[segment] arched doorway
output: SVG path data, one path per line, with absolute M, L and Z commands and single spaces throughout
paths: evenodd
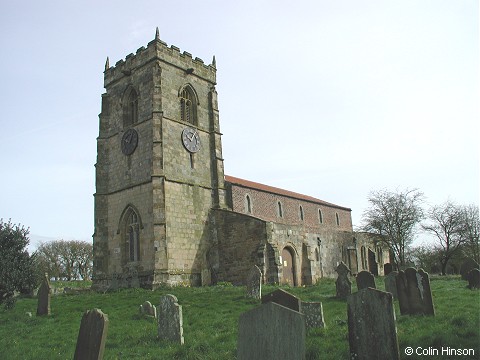
M 292 249 L 288 247 L 285 247 L 282 252 L 283 278 L 283 282 L 284 284 L 288 284 L 292 286 L 296 286 L 295 275 L 295 271 L 294 254 Z

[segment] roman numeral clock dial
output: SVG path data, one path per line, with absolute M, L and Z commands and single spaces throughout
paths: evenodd
M 189 127 L 186 127 L 182 132 L 182 142 L 184 146 L 189 152 L 194 153 L 199 151 L 200 147 L 200 138 L 198 133 L 197 130 Z

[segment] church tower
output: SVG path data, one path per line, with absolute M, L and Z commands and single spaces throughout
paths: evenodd
M 210 65 L 174 46 L 169 47 L 161 40 L 157 29 L 155 39 L 111 67 L 107 58 L 104 75 L 104 87 L 97 142 L 94 248 L 94 286 L 101 288 L 122 286 L 155 288 L 160 283 L 199 285 L 210 267 L 208 256 L 215 234 L 210 219 L 212 209 L 225 208 L 224 174 L 217 98 L 215 57 Z

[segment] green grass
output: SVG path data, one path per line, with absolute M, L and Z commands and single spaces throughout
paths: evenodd
M 245 298 L 243 287 L 217 286 L 200 288 L 163 288 L 153 291 L 138 289 L 127 289 L 109 293 L 90 293 L 75 295 L 52 295 L 51 307 L 52 315 L 47 317 L 35 317 L 37 299 L 22 298 L 18 300 L 13 310 L 0 309 L 0 359 L 72 359 L 74 352 L 81 319 L 86 309 L 99 308 L 109 316 L 109 326 L 104 359 L 235 359 L 239 315 L 258 305 L 257 301 Z M 439 349 L 443 347 L 475 349 L 475 356 L 427 356 L 433 359 L 480 359 L 480 292 L 467 289 L 466 282 L 457 277 L 433 277 L 431 283 L 436 317 L 416 316 L 401 316 L 396 301 L 395 306 L 400 353 L 402 359 L 420 359 L 426 356 L 407 355 L 403 352 L 407 346 Z M 315 286 L 286 289 L 306 301 L 323 301 L 326 329 L 313 329 L 308 332 L 306 342 L 307 359 L 349 359 L 346 301 L 334 299 L 335 285 L 333 280 L 325 279 Z M 156 324 L 152 318 L 139 316 L 138 306 L 147 300 L 157 305 L 159 297 L 168 293 L 175 294 L 183 308 L 185 345 L 181 346 L 158 340 Z M 277 287 L 264 285 L 263 294 L 272 291 Z M 382 278 L 376 278 L 378 289 L 384 289 Z M 55 285 L 68 286 L 73 284 L 63 283 Z M 33 317 L 26 316 L 26 312 L 31 312 Z

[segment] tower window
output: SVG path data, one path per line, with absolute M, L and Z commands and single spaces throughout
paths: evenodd
M 126 228 L 125 234 L 126 238 L 125 240 L 126 244 L 126 259 L 129 261 L 140 261 L 139 227 L 140 228 L 139 224 L 138 217 L 134 210 L 130 208 L 127 214 L 125 222 Z
M 277 213 L 278 217 L 282 218 L 283 216 L 283 212 L 282 205 L 280 201 L 278 201 L 277 204 Z
M 252 213 L 252 206 L 251 199 L 249 195 L 246 195 L 245 200 L 245 209 L 246 213 Z
M 192 124 L 197 126 L 196 115 L 196 106 L 195 95 L 191 86 L 187 85 L 182 89 L 180 96 L 181 120 Z
M 339 226 L 340 224 L 339 216 L 338 213 L 335 213 L 336 225 Z
M 318 213 L 319 221 L 320 224 L 323 224 L 323 215 L 321 209 L 318 209 Z
M 304 219 L 304 213 L 303 208 L 300 204 L 299 211 L 299 217 L 302 222 Z
M 136 91 L 132 88 L 131 88 L 127 96 L 124 111 L 124 127 L 128 127 L 138 122 L 138 96 Z

